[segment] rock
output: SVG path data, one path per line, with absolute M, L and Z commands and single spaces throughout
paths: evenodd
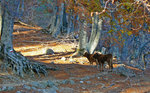
M 64 61 L 67 59 L 64 57 L 62 57 L 61 60 Z
M 32 87 L 40 88 L 39 87 L 39 83 L 37 82 L 33 82 L 31 83 Z
M 110 84 L 110 87 L 115 85 L 115 83 L 111 83 L 113 84 Z
M 51 87 L 53 88 L 46 89 L 42 89 L 38 90 L 39 92 L 46 93 L 58 93 L 55 91 L 59 89 L 56 87 Z
M 72 80 L 64 80 L 63 79 L 62 84 L 71 84 L 72 85 L 76 83 Z
M 46 51 L 46 55 L 53 55 L 54 53 L 55 52 L 51 49 L 47 49 Z
M 23 85 L 23 88 L 29 90 L 31 89 L 31 87 L 27 85 Z
M 62 84 L 68 84 L 69 82 L 69 80 L 64 80 L 63 79 Z
M 82 89 L 87 89 L 84 87 L 82 87 Z
M 22 83 L 25 83 L 27 81 L 23 80 L 22 79 Z
M 37 89 L 37 91 L 41 93 L 41 91 L 44 89 Z
M 54 86 L 53 85 L 52 89 L 58 90 L 58 87 Z
M 61 93 L 78 93 L 76 92 L 75 92 L 73 88 L 65 87 L 61 87 L 58 91 Z
M 73 58 L 72 60 L 72 55 L 69 59 L 69 62 L 74 62 Z
M 45 82 L 41 82 L 39 85 L 39 87 L 44 88 L 46 88 L 48 85 L 47 81 L 43 81 Z
M 12 86 L 8 86 L 7 89 L 8 91 L 13 90 L 16 88 Z
M 91 78 L 88 76 L 84 76 L 86 77 L 81 78 L 81 81 L 87 80 Z
M 91 81 L 86 81 L 87 84 L 91 84 Z
M 123 65 L 119 66 L 117 68 L 113 69 L 116 73 L 122 75 L 123 76 L 127 76 L 132 77 L 136 76 L 136 75 L 132 70 L 127 68 Z
M 85 83 L 82 81 L 80 81 L 80 83 Z
M 70 80 L 70 84 L 73 85 L 76 83 L 72 80 Z
M 47 82 L 45 81 L 43 82 L 33 82 L 31 83 L 32 87 L 41 88 L 46 88 L 47 86 Z
M 52 81 L 48 80 L 47 82 L 47 86 L 50 87 L 56 86 L 55 85 Z
M 6 86 L 2 86 L 1 90 L 3 91 L 7 91 L 7 87 Z
M 55 62 L 50 62 L 51 64 L 55 64 Z
M 30 87 L 34 90 L 36 90 L 38 88 L 32 87 Z
M 16 93 L 21 93 L 21 91 L 17 91 Z

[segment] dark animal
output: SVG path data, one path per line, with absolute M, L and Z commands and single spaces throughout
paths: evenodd
M 103 67 L 106 60 L 108 64 L 109 65 L 109 69 L 113 69 L 112 58 L 113 60 L 112 54 L 108 54 L 104 55 L 103 54 L 95 53 L 93 56 L 94 59 L 96 60 L 100 67 L 100 71 L 103 71 Z
M 86 52 L 82 55 L 85 57 L 89 60 L 90 64 L 92 64 L 97 61 L 93 58 L 93 55 L 95 54 L 90 54 L 87 52 Z M 97 63 L 96 62 L 96 64 L 97 64 Z

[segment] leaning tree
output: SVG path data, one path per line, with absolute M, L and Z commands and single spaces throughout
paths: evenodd
M 39 63 L 31 62 L 20 53 L 16 52 L 13 48 L 13 42 L 12 44 L 13 38 L 13 34 L 14 19 L 19 16 L 20 9 L 21 7 L 22 9 L 21 4 L 23 4 L 24 0 L 1 0 L 0 5 L 0 29 L 1 33 L 0 48 L 0 57 L 3 62 L 1 66 L 2 69 L 6 71 L 7 71 L 8 68 L 11 68 L 14 73 L 22 77 L 24 77 L 24 74 L 31 74 L 29 75 L 34 76 L 34 73 L 37 73 L 40 77 L 40 73 L 44 73 L 42 74 L 47 75 L 47 69 L 55 70 L 55 68 L 47 67 L 46 65 Z

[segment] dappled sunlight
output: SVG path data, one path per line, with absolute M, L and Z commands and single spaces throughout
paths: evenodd
M 41 62 L 46 65 L 51 67 L 57 67 L 60 69 L 57 71 L 50 71 L 49 77 L 53 77 L 56 79 L 60 80 L 74 78 L 75 83 L 76 82 L 80 82 L 80 79 L 77 78 L 82 78 L 88 76 L 93 76 L 93 78 L 87 80 L 92 82 L 89 84 L 84 82 L 83 84 L 86 86 L 92 86 L 86 90 L 95 89 L 101 89 L 103 93 L 107 93 L 109 91 L 114 91 L 119 90 L 118 93 L 122 91 L 122 93 L 129 93 L 137 91 L 135 89 L 140 87 L 132 80 L 132 87 L 129 87 L 131 83 L 130 84 L 131 81 L 124 76 L 122 76 L 113 72 L 109 72 L 108 68 L 104 68 L 104 72 L 100 72 L 97 67 L 95 62 L 92 66 L 86 57 L 78 56 L 74 56 L 77 43 L 74 42 L 70 40 L 69 42 L 62 39 L 56 39 L 49 36 L 51 35 L 43 34 L 39 29 L 39 31 L 31 29 L 30 27 L 26 28 L 22 28 L 22 26 L 18 27 L 16 25 L 15 29 L 17 29 L 13 34 L 14 35 L 14 39 L 13 43 L 14 45 L 14 49 L 18 52 L 20 52 L 30 60 L 34 60 L 36 62 Z M 115 68 L 123 66 L 127 67 L 126 68 L 134 70 L 136 72 L 142 72 L 139 69 L 125 65 L 126 64 L 116 64 L 118 63 L 114 62 L 118 60 L 114 60 L 113 68 L 114 67 Z M 145 90 L 140 92 L 144 92 L 148 91 L 150 84 L 143 81 L 143 82 L 139 85 Z M 76 86 L 80 87 L 84 87 L 79 84 L 78 83 L 74 86 L 69 84 L 61 85 L 63 87 L 70 87 L 75 89 L 77 88 Z M 54 54 L 46 54 L 47 49 L 52 49 L 54 52 Z M 98 74 L 102 74 L 98 77 L 96 75 Z
M 27 29 L 32 29 L 39 30 L 43 28 L 37 26 L 35 27 L 31 27 L 18 24 L 14 24 L 14 30 L 18 30 Z
M 21 35 L 30 34 L 34 32 L 35 33 L 37 31 L 32 30 L 30 31 L 17 31 L 12 34 L 15 35 Z

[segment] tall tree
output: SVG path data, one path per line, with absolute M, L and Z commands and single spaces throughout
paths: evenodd
M 1 32 L 1 40 L 0 44 L 1 48 L 0 52 L 0 56 L 4 63 L 2 66 L 3 69 L 7 70 L 7 68 L 11 67 L 11 68 L 15 74 L 20 75 L 18 76 L 24 77 L 24 73 L 29 73 L 33 76 L 35 71 L 39 76 L 40 74 L 40 72 L 46 75 L 47 73 L 46 69 L 49 68 L 45 66 L 38 63 L 29 62 L 29 60 L 24 57 L 24 56 L 19 53 L 16 52 L 13 48 L 12 39 L 13 41 L 13 28 L 15 16 L 16 17 L 18 16 L 17 9 L 20 2 L 19 1 L 21 0 L 2 0 L 0 4 L 2 21 L 0 25 L 2 27 Z

